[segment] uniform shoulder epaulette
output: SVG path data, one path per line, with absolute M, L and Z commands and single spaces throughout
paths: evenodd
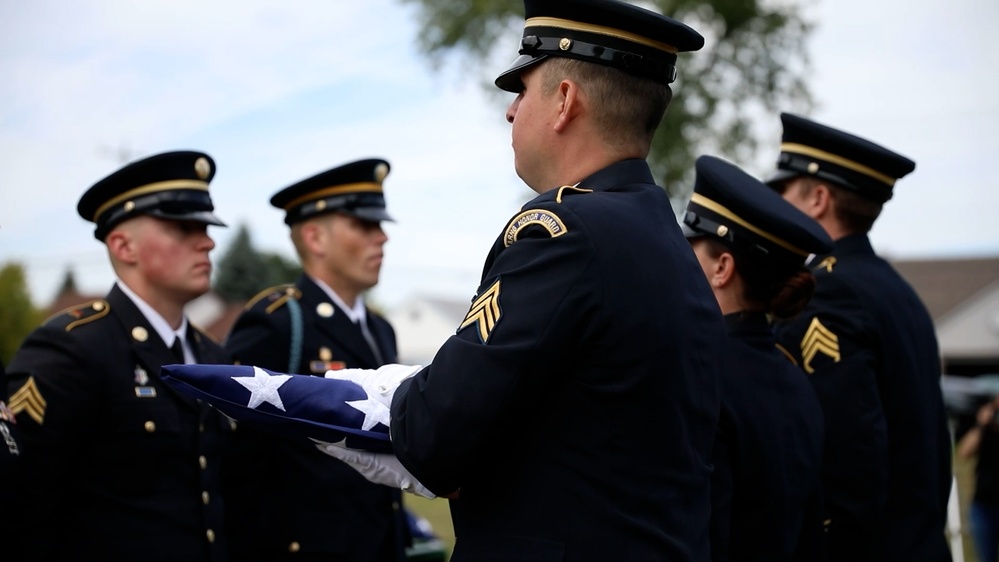
M 775 348 L 782 353 L 785 358 L 789 360 L 789 362 L 795 366 L 798 366 L 798 362 L 794 357 L 784 346 L 779 343 L 775 343 Z
M 68 332 L 75 328 L 102 318 L 108 315 L 110 311 L 110 305 L 106 300 L 100 299 L 95 300 L 69 307 L 51 316 L 44 321 L 42 325 L 62 326 L 64 330 Z
M 817 273 L 823 270 L 827 273 L 832 273 L 835 265 L 837 261 L 834 256 L 827 256 L 811 269 Z
M 575 194 L 587 193 L 591 193 L 593 191 L 590 189 L 581 188 L 574 186 L 563 186 L 559 188 L 555 199 L 557 203 L 561 203 L 564 195 Z
M 283 284 L 268 288 L 262 291 L 249 300 L 243 308 L 248 310 L 256 306 L 261 305 L 265 307 L 265 312 L 269 314 L 273 312 L 285 304 L 290 299 L 299 300 L 302 295 L 300 290 L 293 284 Z

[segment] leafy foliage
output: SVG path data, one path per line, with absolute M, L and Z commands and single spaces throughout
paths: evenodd
M 243 302 L 250 299 L 260 291 L 270 286 L 294 281 L 301 272 L 299 265 L 277 254 L 257 252 L 253 246 L 249 230 L 245 224 L 241 224 L 225 253 L 218 262 L 218 269 L 214 289 L 227 302 Z
M 758 145 L 754 125 L 755 119 L 776 123 L 779 111 L 807 112 L 813 103 L 804 78 L 810 64 L 804 45 L 813 26 L 802 17 L 802 3 L 777 0 L 654 0 L 640 4 L 690 25 L 706 37 L 705 47 L 696 53 L 680 53 L 673 102 L 654 140 L 648 161 L 667 192 L 687 199 L 692 188 L 693 162 L 699 154 L 712 153 L 744 165 L 755 157 Z M 472 63 L 469 68 L 492 66 L 481 63 L 500 51 L 513 60 L 523 24 L 523 0 L 399 0 L 417 6 L 420 26 L 419 47 L 436 68 L 451 52 L 465 55 Z
M 23 265 L 16 263 L 7 263 L 0 271 L 0 294 L 3 300 L 0 306 L 0 358 L 6 366 L 10 362 L 24 338 L 43 320 L 43 312 L 35 308 L 31 300 L 26 281 L 26 275 Z

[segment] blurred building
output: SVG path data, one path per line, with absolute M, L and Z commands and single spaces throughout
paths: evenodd
M 999 256 L 990 258 L 898 261 L 892 263 L 914 288 L 927 307 L 934 321 L 941 350 L 944 374 L 970 376 L 987 373 L 999 373 Z
M 397 336 L 399 361 L 404 364 L 425 365 L 432 360 L 438 348 L 454 333 L 468 311 L 470 304 L 469 299 L 452 299 L 413 294 L 385 315 L 394 328 Z

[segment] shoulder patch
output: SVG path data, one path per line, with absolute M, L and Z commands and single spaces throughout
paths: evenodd
M 829 255 L 813 268 L 813 271 L 817 272 L 823 269 L 828 273 L 831 273 L 837 261 L 835 257 Z
M 566 228 L 564 223 L 554 212 L 544 209 L 531 209 L 520 213 L 511 220 L 507 227 L 504 237 L 504 246 L 508 247 L 517 241 L 520 231 L 524 228 L 533 225 L 538 225 L 545 229 L 553 239 L 566 233 Z
M 24 412 L 40 426 L 43 422 L 47 405 L 46 401 L 42 396 L 35 382 L 33 377 L 29 377 L 26 383 L 21 386 L 10 398 L 9 408 L 14 415 Z
M 110 311 L 110 306 L 108 302 L 102 299 L 98 299 L 92 301 L 67 308 L 51 316 L 42 323 L 44 325 L 50 324 L 65 323 L 64 330 L 68 332 L 77 327 L 95 321 L 108 315 Z
M 830 358 L 834 363 L 839 362 L 841 357 L 838 341 L 838 337 L 821 323 L 817 316 L 813 318 L 801 342 L 802 360 L 802 366 L 806 373 L 811 374 L 816 370 L 811 363 L 820 353 Z
M 499 303 L 500 289 L 500 279 L 497 279 L 491 286 L 474 300 L 465 318 L 458 328 L 457 333 L 469 326 L 474 326 L 482 343 L 486 343 L 502 314 Z
M 592 193 L 591 189 L 580 188 L 575 186 L 563 186 L 559 188 L 555 199 L 557 203 L 561 203 L 563 198 L 563 194 L 586 193 Z
M 260 303 L 265 305 L 265 312 L 269 314 L 273 312 L 285 304 L 289 299 L 293 298 L 298 301 L 302 295 L 300 290 L 292 284 L 283 284 L 263 290 L 252 298 L 245 304 L 244 309 L 248 310 Z

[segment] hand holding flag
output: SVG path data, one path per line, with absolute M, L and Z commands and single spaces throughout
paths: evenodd
M 423 367 L 418 365 L 414 366 L 395 364 L 388 364 L 374 370 L 359 369 L 330 370 L 325 373 L 325 378 L 335 379 L 353 382 L 363 388 L 367 395 L 390 409 L 394 394 L 400 384 L 420 371 Z
M 392 487 L 427 498 L 432 499 L 437 496 L 421 484 L 401 463 L 392 453 L 378 453 L 345 448 L 339 443 L 328 443 L 314 440 L 318 448 L 325 453 L 346 463 L 371 482 Z

